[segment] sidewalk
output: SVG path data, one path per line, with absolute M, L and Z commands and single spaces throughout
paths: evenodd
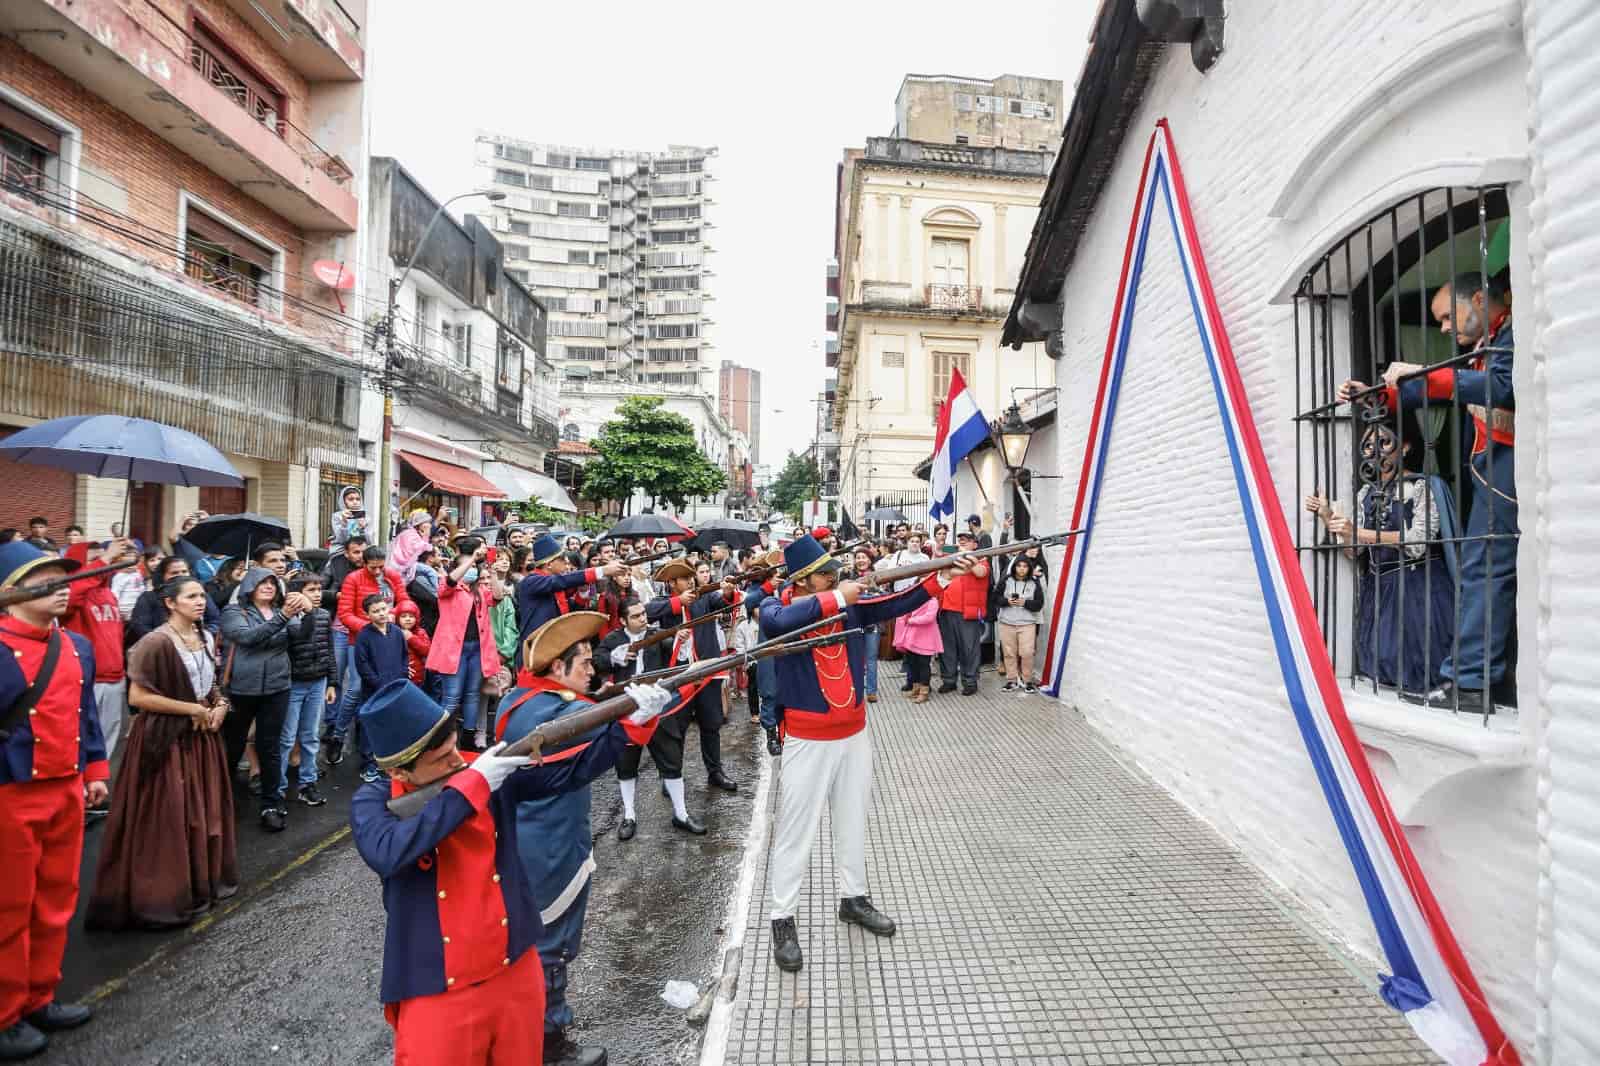
M 1284 903 L 1226 843 L 1125 762 L 1075 712 L 1050 699 L 1001 694 L 996 677 L 985 672 L 979 697 L 943 696 L 915 708 L 898 692 L 899 672 L 887 669 L 883 701 L 868 711 L 875 750 L 875 798 L 868 834 L 868 867 L 874 902 L 899 923 L 897 936 L 883 941 L 838 922 L 829 830 L 820 833 L 797 923 L 807 966 L 797 975 L 782 975 L 771 962 L 767 888 L 771 823 L 782 784 L 781 759 L 773 768 L 735 998 L 727 1019 L 725 1057 L 715 1019 L 705 1061 L 730 1064 L 875 1063 L 1111 1064 L 1162 1063 L 1426 1064 L 1434 1061 L 1405 1025 L 1323 940 L 1288 914 Z

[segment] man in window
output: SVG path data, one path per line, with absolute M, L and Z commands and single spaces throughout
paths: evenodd
M 1427 696 L 1429 706 L 1492 711 L 1489 690 L 1504 679 L 1507 667 L 1507 647 L 1515 619 L 1517 506 L 1514 477 L 1513 323 L 1506 286 L 1475 272 L 1466 272 L 1436 291 L 1430 308 L 1442 332 L 1453 333 L 1459 346 L 1479 354 L 1466 368 L 1441 368 L 1418 377 L 1426 367 L 1402 362 L 1391 363 L 1383 375 L 1390 410 L 1421 408 L 1425 397 L 1429 404 L 1459 401 L 1471 416 L 1475 436 L 1470 465 L 1471 501 L 1465 539 L 1460 549 L 1460 610 L 1456 653 L 1441 665 L 1445 683 Z M 1349 401 L 1368 386 L 1351 379 L 1340 386 L 1339 399 Z

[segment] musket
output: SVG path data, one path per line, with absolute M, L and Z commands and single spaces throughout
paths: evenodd
M 679 549 L 674 546 L 667 549 L 644 556 L 635 556 L 619 560 L 630 566 L 636 566 L 677 555 Z
M 502 750 L 499 755 L 506 758 L 528 756 L 532 765 L 541 764 L 543 751 L 613 722 L 638 709 L 638 704 L 624 693 L 595 703 L 581 711 L 546 722 Z M 658 683 L 659 687 L 672 689 L 712 678 L 719 673 L 745 665 L 757 653 L 754 649 L 693 663 Z M 398 818 L 414 817 L 444 788 L 448 779 L 469 767 L 464 764 L 418 789 L 387 800 L 388 809 Z M 775 639 L 784 644 L 784 651 L 770 650 L 767 654 L 789 654 L 838 643 L 862 631 L 853 629 L 799 641 L 792 640 L 793 633 Z
M 727 605 L 674 626 L 662 628 L 654 631 L 638 641 L 630 642 L 629 648 L 638 651 L 650 647 L 681 631 L 710 621 L 717 616 L 733 610 L 738 604 L 727 604 Z
M 773 638 L 753 646 L 745 654 L 755 655 L 759 659 L 775 654 L 788 654 L 774 650 L 784 643 L 839 621 L 836 616 L 828 616 L 817 620 L 781 636 Z M 597 700 L 610 698 L 620 693 L 629 685 L 641 683 L 653 683 L 675 675 L 683 669 L 683 665 L 674 665 L 657 670 L 638 674 L 625 680 L 608 684 L 595 691 L 590 697 Z
M 82 569 L 68 575 L 42 583 L 0 590 L 0 609 L 18 603 L 48 597 L 76 582 L 94 579 L 135 566 L 139 560 L 137 556 L 120 562 L 92 568 Z
M 1062 543 L 1068 538 L 1083 533 L 1083 528 L 1025 540 L 933 557 L 923 562 L 912 563 L 882 571 L 874 571 L 856 580 L 868 585 L 888 585 L 904 579 L 922 577 L 954 566 L 961 559 L 979 560 L 1004 555 L 1016 554 L 1034 547 L 1044 547 Z

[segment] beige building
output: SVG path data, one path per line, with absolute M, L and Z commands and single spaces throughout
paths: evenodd
M 1060 80 L 1003 75 L 993 80 L 943 75 L 906 75 L 896 99 L 896 121 L 892 136 L 911 140 L 982 147 L 997 147 L 1055 153 L 1061 144 L 1063 86 Z
M 1012 403 L 1055 385 L 1055 365 L 1040 343 L 1002 351 L 999 337 L 1053 158 L 1052 152 L 962 145 L 890 137 L 869 139 L 864 149 L 848 149 L 840 169 L 835 262 L 829 269 L 827 365 L 838 369 L 832 428 L 838 432 L 838 499 L 853 516 L 880 502 L 916 508 L 928 488 L 912 471 L 933 449 L 936 411 L 946 396 L 953 371 L 959 367 L 984 415 L 993 421 Z M 963 511 L 985 512 L 984 500 L 957 501 Z M 985 514 L 986 526 L 999 519 L 1003 504 Z M 914 115 L 900 126 L 919 129 Z

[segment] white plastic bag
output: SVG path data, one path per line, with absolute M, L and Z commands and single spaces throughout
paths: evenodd
M 671 1006 L 678 1009 L 686 1009 L 694 1005 L 699 1000 L 699 993 L 696 985 L 690 982 L 678 980 L 668 980 L 660 997 Z

